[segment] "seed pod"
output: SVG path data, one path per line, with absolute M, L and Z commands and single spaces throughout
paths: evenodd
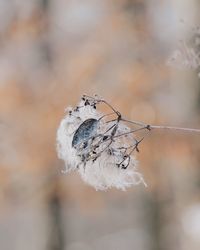
M 84 142 L 87 142 L 92 137 L 96 135 L 97 131 L 98 120 L 92 118 L 84 121 L 78 128 L 75 133 L 73 137 L 72 143 L 72 147 L 76 148 L 78 145 Z

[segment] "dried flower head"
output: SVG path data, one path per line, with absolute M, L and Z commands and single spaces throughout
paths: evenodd
M 57 132 L 57 150 L 59 158 L 64 160 L 66 168 L 65 172 L 77 170 L 85 182 L 92 186 L 97 190 L 105 190 L 113 187 L 124 190 L 128 187 L 142 183 L 145 184 L 142 176 L 136 169 L 137 162 L 132 154 L 135 150 L 138 151 L 138 145 L 143 140 L 136 140 L 133 135 L 133 131 L 128 127 L 122 118 L 120 113 L 104 100 L 95 96 L 94 98 L 84 95 L 78 105 L 74 108 L 67 108 L 67 114 L 61 122 Z M 102 103 L 106 104 L 112 111 L 113 113 L 103 114 L 97 110 L 97 106 Z M 140 130 L 139 128 L 134 131 Z

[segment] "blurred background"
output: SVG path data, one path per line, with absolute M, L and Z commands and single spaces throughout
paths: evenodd
M 178 42 L 182 39 L 190 40 L 191 31 L 200 23 L 200 2 L 196 0 L 39 0 L 0 0 L 0 250 L 127 250 L 131 249 L 144 250 L 200 250 L 200 153 L 199 135 L 168 132 L 154 132 L 143 142 L 137 155 L 140 169 L 149 187 L 137 186 L 124 192 L 115 190 L 104 192 L 98 192 L 84 183 L 77 174 L 62 175 L 61 170 L 64 166 L 63 162 L 57 159 L 55 147 L 56 130 L 64 114 L 65 106 L 76 105 L 82 94 L 97 94 L 103 97 L 128 118 L 149 123 L 200 128 L 200 80 L 196 70 L 182 69 L 167 66 L 166 62 L 171 54 L 178 46 Z

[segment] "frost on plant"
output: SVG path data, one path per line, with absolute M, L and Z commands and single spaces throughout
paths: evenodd
M 142 183 L 145 184 L 142 176 L 136 169 L 137 162 L 132 154 L 135 150 L 138 151 L 138 144 L 142 141 L 135 138 L 134 139 L 133 132 L 125 123 L 122 119 L 120 113 L 114 110 L 114 108 L 105 101 L 96 97 L 83 96 L 79 104 L 74 108 L 68 108 L 67 111 L 68 112 L 61 122 L 57 132 L 57 150 L 59 158 L 65 161 L 65 172 L 78 171 L 84 181 L 95 188 L 97 190 L 105 190 L 114 187 L 118 189 L 124 190 L 129 187 Z M 105 104 L 111 109 L 112 113 L 103 114 L 96 110 L 101 103 Z

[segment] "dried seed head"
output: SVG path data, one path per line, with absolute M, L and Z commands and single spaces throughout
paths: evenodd
M 66 169 L 66 172 L 77 170 L 85 182 L 99 190 L 104 190 L 113 187 L 124 190 L 128 187 L 141 183 L 144 183 L 142 176 L 136 169 L 137 163 L 134 156 L 131 154 L 135 145 L 135 139 L 127 126 L 121 121 L 117 112 L 116 111 L 117 118 L 113 120 L 106 120 L 107 116 L 100 113 L 96 108 L 97 104 L 101 103 L 100 99 L 96 98 L 92 98 L 84 96 L 81 101 L 75 109 L 69 109 L 70 113 L 67 114 L 61 122 L 57 132 L 57 147 L 58 157 L 64 160 Z

